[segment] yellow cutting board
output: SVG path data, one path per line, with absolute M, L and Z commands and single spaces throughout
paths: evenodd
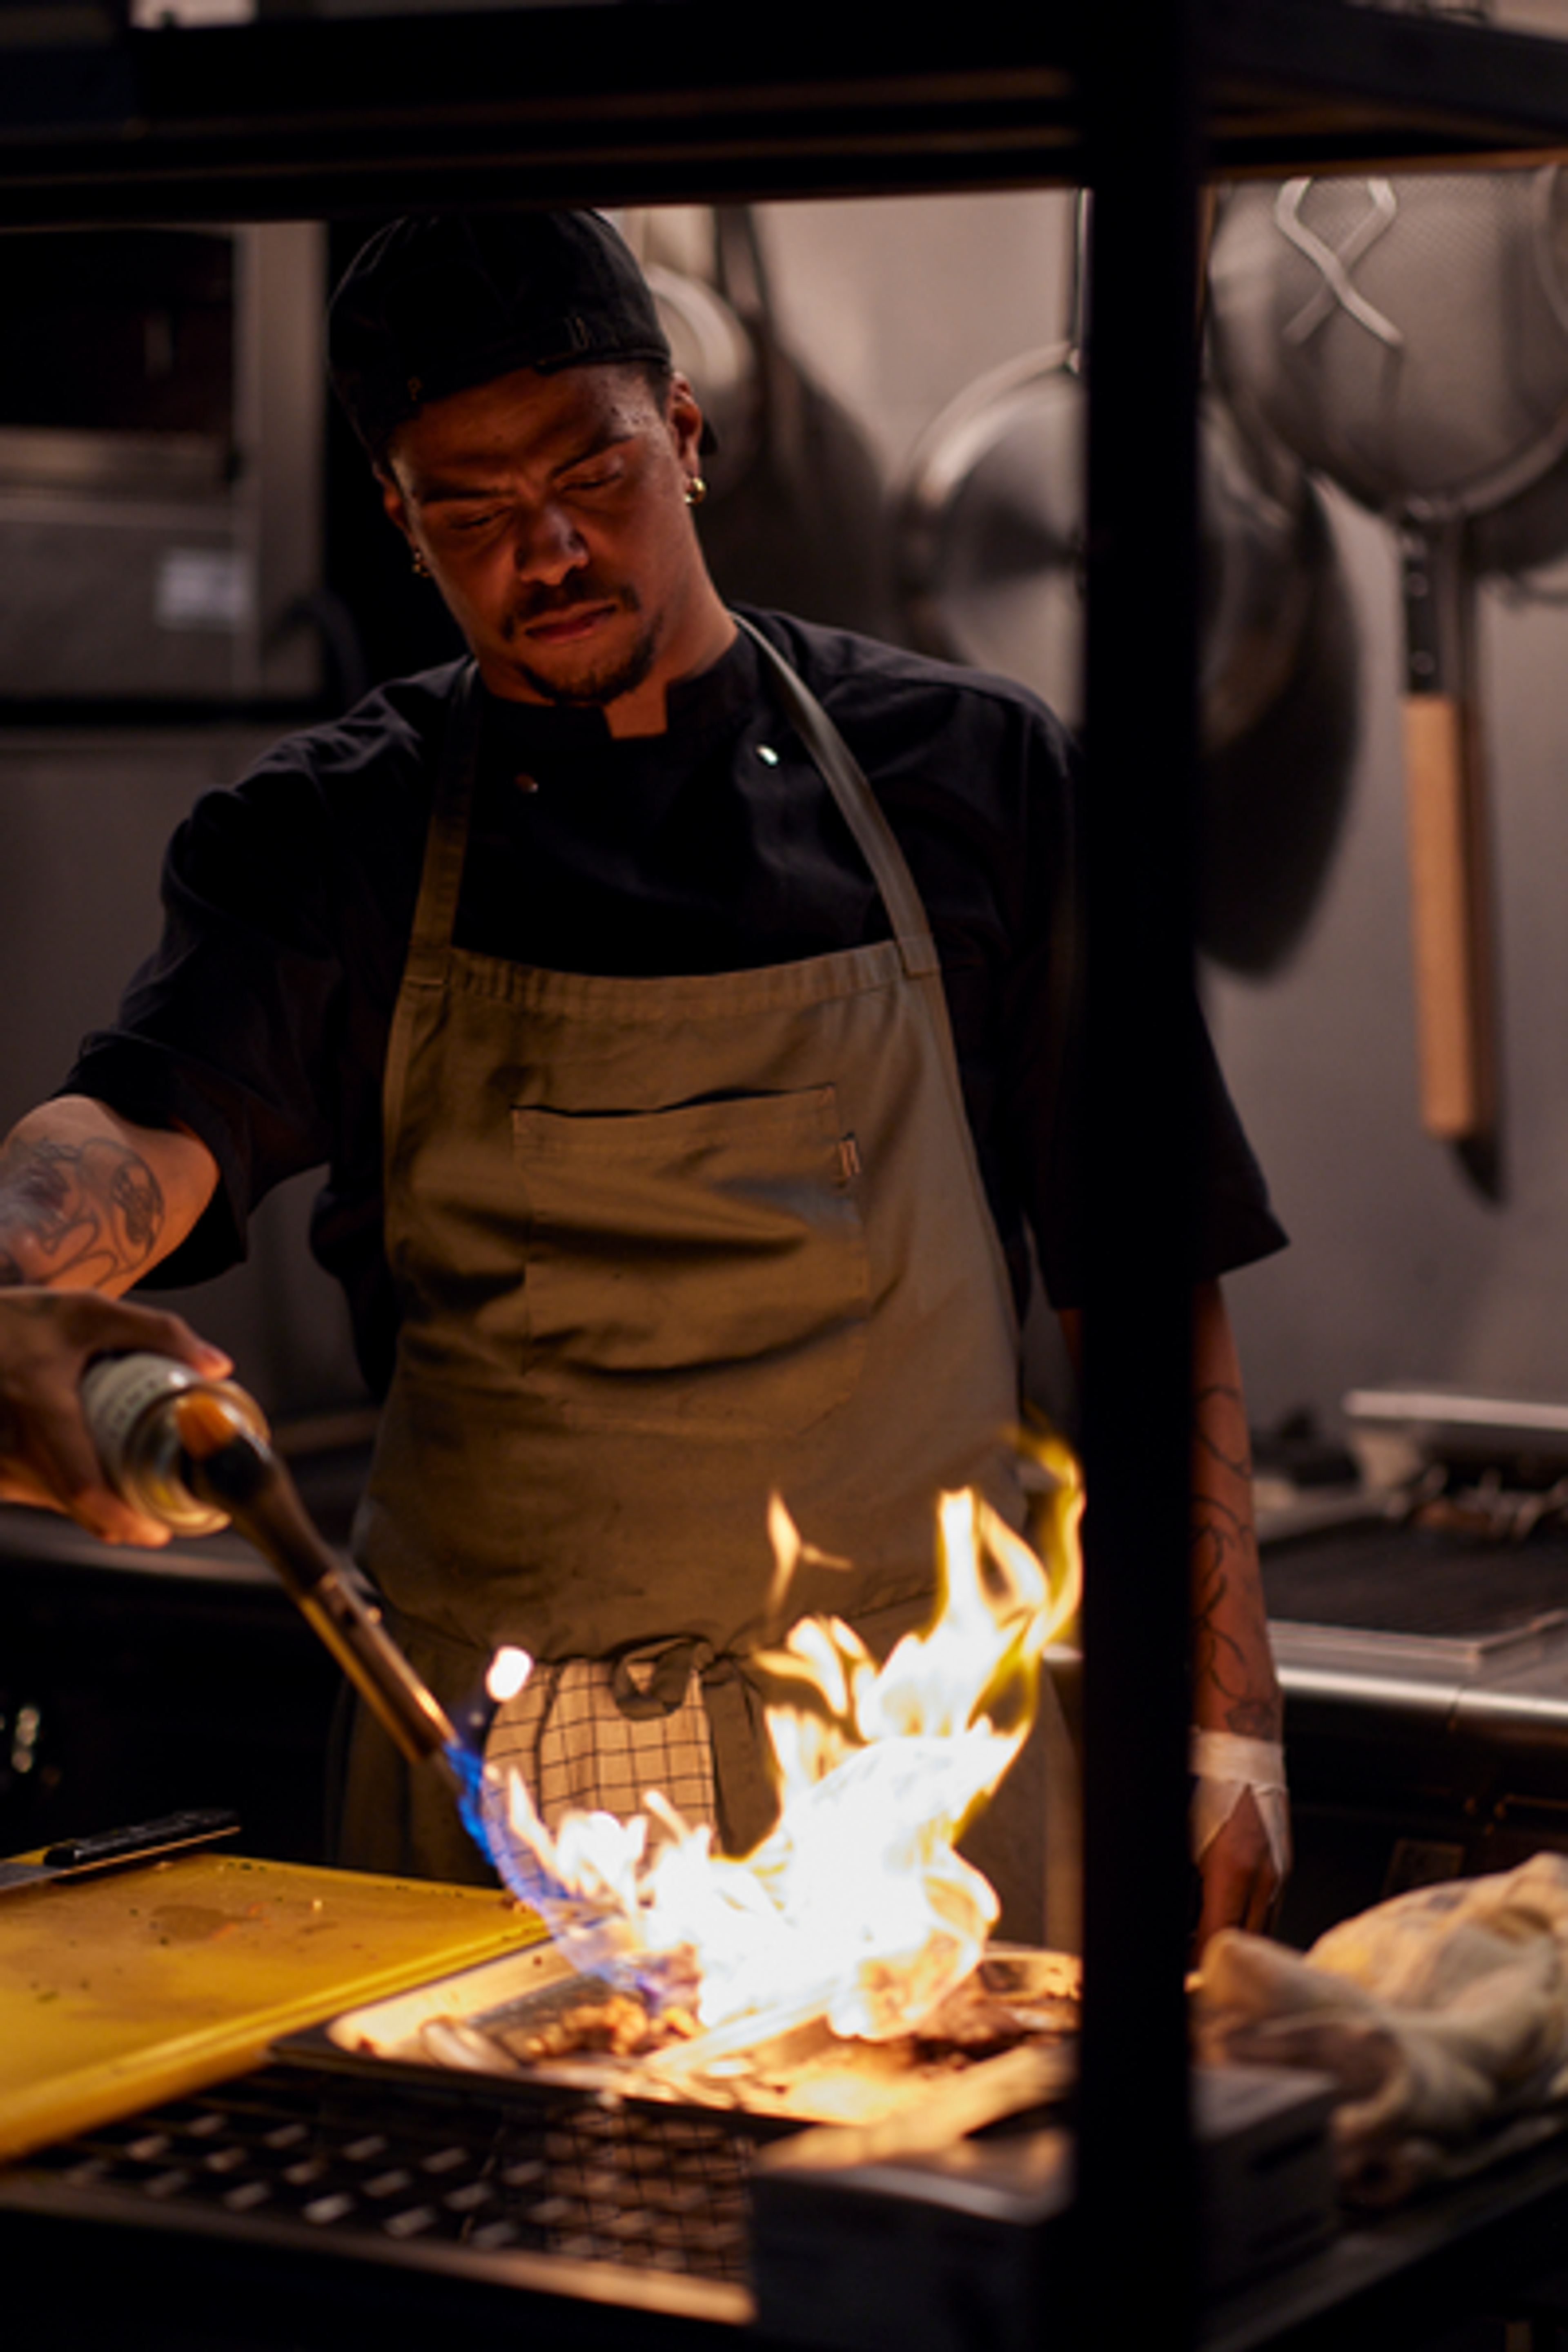
M 50 1884 L 0 1893 L 0 2159 L 219 2080 L 258 2062 L 271 2040 L 353 2004 L 543 1937 L 541 1923 L 500 1893 L 204 1853 L 172 1858 L 88 1880 Z

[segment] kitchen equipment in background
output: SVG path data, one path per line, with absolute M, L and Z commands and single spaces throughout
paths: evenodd
M 886 635 L 894 625 L 885 491 L 879 468 L 860 426 L 816 378 L 782 332 L 756 214 L 745 206 L 636 211 L 617 218 L 649 277 L 679 370 L 688 374 L 718 441 L 703 469 L 711 491 L 698 521 L 705 554 L 721 593 L 730 601 L 786 609 L 823 624 Z
M 1304 1947 L 1330 1925 L 1416 1884 L 1510 1869 L 1542 1849 L 1568 1853 L 1568 1406 L 1561 1399 L 1479 1395 L 1433 1382 L 1354 1391 L 1343 1402 L 1347 1429 L 1361 1478 L 1259 1509 L 1260 1550 L 1271 1637 L 1284 1692 L 1297 1857 L 1280 1929 L 1286 1942 Z
M 1568 603 L 1568 576 L 1563 568 L 1568 552 L 1568 456 L 1560 456 L 1546 472 L 1511 498 L 1470 520 L 1467 545 L 1473 571 L 1500 585 L 1505 602 L 1517 605 L 1561 606 Z
M 1084 544 L 1083 472 L 1087 397 L 1075 346 L 1066 342 L 1024 354 L 981 377 L 939 414 L 917 445 L 900 491 L 897 537 L 900 600 L 913 642 L 930 654 L 1016 677 L 1035 689 L 1070 726 L 1081 723 Z
M 15 1507 L 0 1514 L 0 1850 L 10 1854 L 61 1843 L 92 1822 L 153 1819 L 194 1804 L 224 1806 L 240 1814 L 247 1853 L 310 1864 L 323 1860 L 323 1789 L 343 1676 L 264 1560 L 232 1531 L 176 1541 L 159 1550 L 106 1545 L 58 1514 Z M 349 1512 L 298 1454 L 292 1461 L 316 1521 L 345 1539 Z
M 762 369 L 754 334 L 728 292 L 733 267 L 729 257 L 739 236 L 749 253 L 754 249 L 754 233 L 747 221 L 733 222 L 728 215 L 711 220 L 711 277 L 645 257 L 645 272 L 670 345 L 673 367 L 691 382 L 714 445 L 702 457 L 710 498 L 722 499 L 743 482 L 759 458 L 764 429 Z M 658 226 L 651 222 L 644 235 L 657 245 Z
M 1341 833 L 1356 721 L 1356 658 L 1348 593 L 1321 503 L 1302 467 L 1278 445 L 1254 450 L 1212 392 L 1200 405 L 1202 593 L 1199 944 L 1215 958 L 1247 973 L 1271 971 L 1288 956 L 1310 919 Z M 900 495 L 896 530 L 905 630 L 922 651 L 1019 678 L 1072 725 L 1080 723 L 1083 625 L 1083 462 L 1088 399 L 1073 341 L 1027 353 L 983 376 L 937 417 L 916 449 Z
M 1211 340 L 1217 377 L 1235 409 L 1260 442 L 1276 439 L 1398 530 L 1405 615 L 1405 747 L 1423 1119 L 1429 1132 L 1467 1148 L 1476 1174 L 1494 1181 L 1497 1120 L 1496 1017 L 1485 857 L 1484 797 L 1471 636 L 1472 522 L 1546 475 L 1568 441 L 1568 194 L 1558 170 L 1250 184 L 1226 193 L 1210 252 Z
M 0 698 L 36 700 L 231 703 L 312 697 L 321 685 L 322 372 L 320 321 L 324 291 L 321 231 L 307 223 L 224 229 L 142 227 L 12 234 L 0 241 L 0 309 L 6 319 L 5 358 L 0 365 Z

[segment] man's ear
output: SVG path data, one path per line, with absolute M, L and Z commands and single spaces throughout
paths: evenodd
M 412 525 L 405 499 L 395 477 L 388 471 L 379 467 L 375 470 L 375 478 L 380 489 L 384 510 L 391 521 L 411 545 L 415 544 Z
M 703 419 L 692 385 L 685 375 L 676 373 L 671 381 L 668 417 L 678 457 L 685 470 L 694 471 L 698 469 L 703 429 Z

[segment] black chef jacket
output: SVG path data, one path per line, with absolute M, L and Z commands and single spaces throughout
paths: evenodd
M 115 1027 L 89 1036 L 63 1090 L 94 1095 L 140 1124 L 185 1123 L 215 1153 L 221 1182 L 205 1217 L 153 1278 L 168 1285 L 200 1281 L 243 1255 L 247 1215 L 273 1184 L 313 1166 L 328 1171 L 311 1232 L 317 1256 L 345 1285 L 366 1381 L 379 1394 L 389 1378 L 397 1320 L 381 1244 L 381 1072 L 414 909 L 439 751 L 458 665 L 448 665 L 379 688 L 342 719 L 284 740 L 236 788 L 204 796 L 165 857 L 163 940 L 130 984 Z M 482 761 L 455 933 L 460 947 L 538 968 L 628 976 L 723 971 L 816 956 L 887 937 L 887 918 L 861 856 L 742 635 L 711 670 L 670 690 L 666 735 L 616 740 L 600 714 L 486 699 Z M 772 614 L 755 616 L 836 721 L 891 822 L 932 922 L 981 1171 L 1022 1300 L 1029 1227 L 1052 1303 L 1076 1304 L 1084 1255 L 1071 1102 L 1078 1020 L 1073 747 L 1060 724 L 1025 688 Z M 1216 1275 L 1280 1247 L 1284 1239 L 1194 1009 L 1203 1098 L 1197 1275 Z

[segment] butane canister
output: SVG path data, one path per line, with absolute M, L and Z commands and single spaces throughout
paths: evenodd
M 109 1480 L 128 1504 L 182 1536 L 209 1533 L 227 1524 L 227 1514 L 193 1493 L 181 1475 L 185 1459 L 173 1410 L 179 1397 L 196 1390 L 212 1399 L 237 1429 L 247 1429 L 265 1443 L 269 1435 L 267 1421 L 253 1399 L 237 1384 L 205 1376 L 175 1359 L 152 1352 L 100 1357 L 87 1370 L 81 1391 L 84 1413 Z

